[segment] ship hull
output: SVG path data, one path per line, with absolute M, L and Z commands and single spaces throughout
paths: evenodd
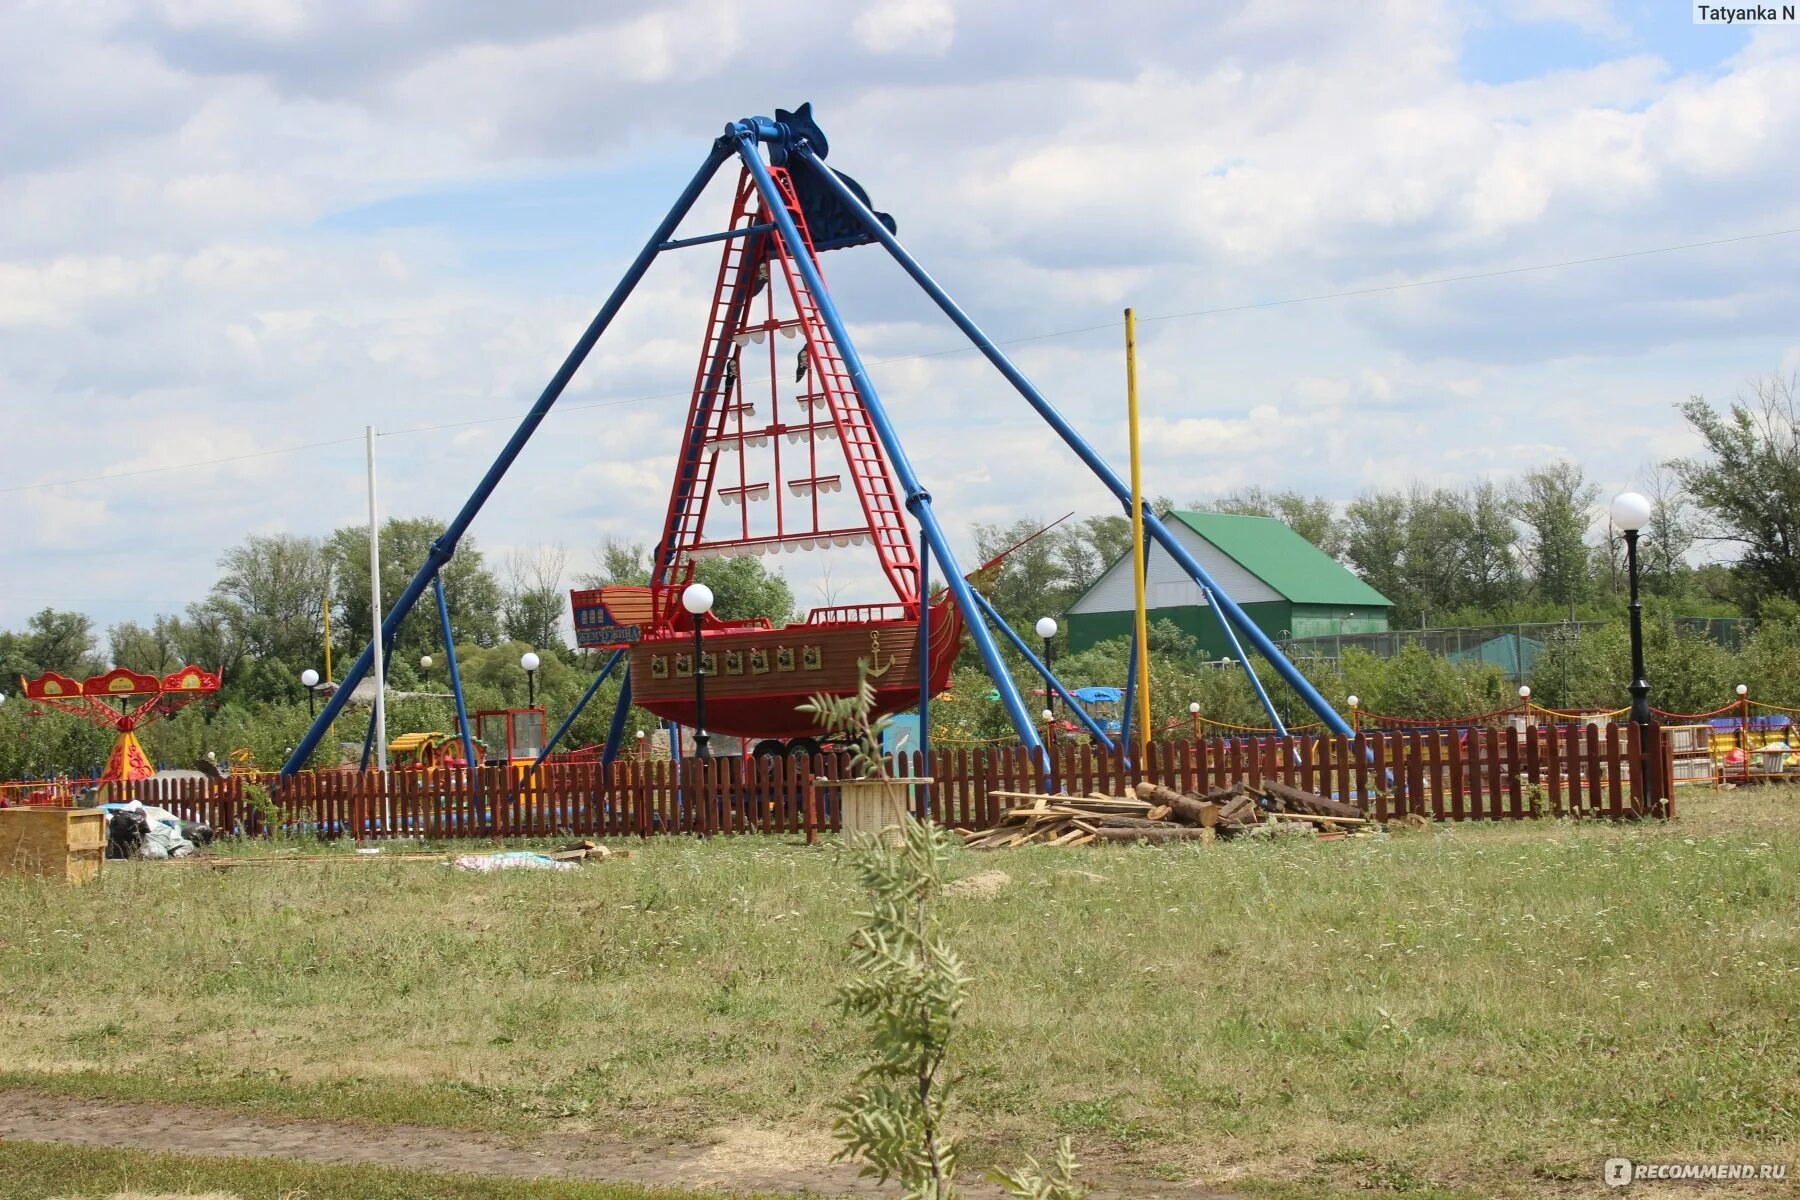
M 780 628 L 706 629 L 701 637 L 707 661 L 705 688 L 706 731 L 748 739 L 822 738 L 839 731 L 825 730 L 801 706 L 818 693 L 849 695 L 857 686 L 859 660 L 869 660 L 874 676 L 876 716 L 914 708 L 919 697 L 918 625 L 912 620 L 836 624 L 796 624 Z M 633 703 L 662 718 L 693 728 L 697 721 L 691 632 L 644 639 L 630 649 Z M 934 694 L 947 689 L 963 627 L 953 605 L 933 605 L 930 686 Z

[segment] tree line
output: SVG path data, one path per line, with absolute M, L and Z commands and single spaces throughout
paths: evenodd
M 1626 586 L 1623 537 L 1606 519 L 1606 496 L 1578 463 L 1552 460 L 1505 483 L 1484 479 L 1456 488 L 1424 484 L 1367 491 L 1341 506 L 1321 496 L 1255 486 L 1189 501 L 1186 509 L 1275 517 L 1338 560 L 1395 603 L 1389 618 L 1395 627 L 1480 625 L 1611 617 Z M 1757 615 L 1772 600 L 1800 601 L 1800 411 L 1795 378 L 1770 377 L 1720 408 L 1694 396 L 1679 409 L 1705 448 L 1697 455 L 1654 465 L 1644 472 L 1639 487 L 1651 502 L 1652 514 L 1639 539 L 1640 577 L 1647 594 L 1679 602 L 1693 616 Z M 997 609 L 1020 628 L 1063 611 L 1130 547 L 1129 523 L 1123 515 L 1064 521 L 1009 557 L 994 595 Z M 977 558 L 985 558 L 1039 531 L 1044 521 L 1030 516 L 1008 524 L 976 526 Z M 1160 515 L 1177 506 L 1160 496 L 1151 505 Z M 1714 551 L 1717 561 L 1695 561 L 1699 551 Z
M 1604 521 L 1600 491 L 1577 464 L 1559 460 L 1526 472 L 1508 484 L 1483 479 L 1460 489 L 1422 485 L 1366 492 L 1341 507 L 1320 496 L 1254 487 L 1190 502 L 1189 508 L 1277 517 L 1395 601 L 1394 624 L 1471 625 L 1618 616 L 1624 582 L 1620 538 Z M 174 742 L 171 759 L 200 752 L 216 722 L 220 741 L 256 743 L 259 762 L 278 757 L 306 726 L 301 670 L 320 670 L 327 613 L 337 649 L 336 672 L 365 645 L 371 623 L 367 528 L 348 525 L 327 535 L 257 534 L 224 552 L 211 591 L 184 611 L 98 628 L 83 613 L 45 608 L 0 637 L 0 681 L 55 670 L 81 678 L 114 665 L 160 675 L 192 661 L 224 672 L 224 689 L 200 714 L 188 713 L 161 736 Z M 1681 410 L 1705 447 L 1702 454 L 1658 466 L 1644 480 L 1654 511 L 1639 546 L 1652 611 L 1791 619 L 1800 598 L 1800 418 L 1793 379 L 1768 379 L 1721 408 L 1694 397 Z M 572 573 L 559 545 L 515 550 L 496 565 L 467 537 L 443 570 L 450 616 L 474 705 L 522 704 L 526 685 L 516 657 L 527 646 L 544 658 L 538 690 L 554 719 L 574 705 L 597 661 L 567 645 L 565 587 L 649 581 L 644 544 L 609 540 L 595 550 L 587 570 Z M 992 586 L 995 607 L 1016 629 L 1027 630 L 1039 616 L 1059 614 L 1130 547 L 1129 522 L 1120 514 L 1065 520 L 1046 531 L 1037 518 L 973 528 L 976 564 L 1011 548 Z M 390 659 L 390 685 L 416 696 L 419 720 L 447 730 L 442 659 L 425 669 L 420 658 L 444 653 L 436 612 L 426 603 L 401 624 Z M 705 560 L 696 574 L 713 588 L 720 616 L 790 618 L 796 602 L 788 583 L 756 558 Z M 102 736 L 58 721 L 58 735 L 0 737 L 0 777 L 36 770 L 83 768 L 105 752 Z M 381 529 L 382 592 L 390 605 L 422 562 L 444 522 L 426 517 L 390 519 Z M 1254 717 L 1248 692 L 1196 672 L 1173 625 L 1152 633 L 1152 647 L 1172 677 L 1170 703 L 1210 679 L 1220 711 Z M 1611 644 L 1602 652 L 1553 654 L 1559 696 L 1614 688 L 1610 678 L 1580 683 L 1578 665 L 1610 663 Z M 609 684 L 572 734 L 575 745 L 598 740 L 615 686 Z M 1122 681 L 1122 648 L 1100 652 L 1080 682 Z M 1436 701 L 1484 699 L 1498 684 L 1435 687 Z M 963 670 L 948 714 L 988 694 Z M 1734 547 L 1736 558 L 1695 564 L 1697 547 Z M 1755 665 L 1766 674 L 1764 659 L 1789 642 L 1771 636 Z M 971 729 L 993 723 L 977 705 L 966 714 Z M 18 721 L 23 705 L 5 705 L 0 722 Z M 1736 666 L 1716 661 L 1704 675 L 1730 675 Z M 1165 514 L 1174 502 L 1159 496 L 1153 507 Z M 1415 694 L 1403 706 L 1418 709 L 1427 697 Z

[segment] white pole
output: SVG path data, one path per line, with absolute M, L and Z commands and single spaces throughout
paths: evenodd
M 380 560 L 376 476 L 376 431 L 372 425 L 366 427 L 368 482 L 371 598 L 371 616 L 373 636 L 374 724 L 374 739 L 379 769 L 388 770 L 388 744 L 385 715 L 385 680 L 382 632 L 383 603 L 380 580 Z

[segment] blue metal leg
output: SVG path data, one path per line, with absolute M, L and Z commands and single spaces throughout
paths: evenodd
M 1032 749 L 1042 746 L 1035 727 L 986 625 L 931 505 L 930 495 L 921 485 L 839 313 L 760 154 L 758 138 L 761 131 L 754 125 L 741 123 L 735 126 L 739 156 L 751 173 L 784 241 L 794 252 L 793 256 L 828 328 L 906 496 L 907 509 L 917 518 L 930 549 L 945 572 L 946 581 L 1023 744 Z
M 475 756 L 466 703 L 442 579 L 441 572 L 434 577 L 433 583 L 436 603 L 440 619 L 448 667 L 457 715 L 459 733 L 469 774 L 473 810 L 470 817 L 478 822 L 481 808 L 479 763 Z
M 849 208 L 869 234 L 880 241 L 908 274 L 977 347 L 1130 512 L 1131 489 L 950 296 L 943 290 L 864 204 L 815 154 L 803 139 L 793 145 L 790 162 L 796 159 Z M 1350 727 L 1237 604 L 1219 586 L 1146 504 L 1143 523 L 1148 531 L 1199 585 L 1213 592 L 1219 609 L 1335 733 L 1350 733 Z
M 1137 707 L 1135 701 L 1138 673 L 1138 661 L 1141 650 L 1134 628 L 1130 644 L 1126 685 L 1124 693 L 1120 740 L 1121 754 L 1127 766 L 1131 765 L 1132 750 L 1136 743 L 1133 736 L 1132 727 Z
M 616 759 L 621 748 L 626 720 L 631 706 L 632 679 L 629 661 L 622 679 L 620 694 L 616 701 L 603 751 L 602 764 L 609 767 Z
M 1287 730 L 1265 688 L 1244 651 L 1232 625 L 1221 613 L 1219 617 L 1221 626 L 1239 663 L 1244 670 L 1266 713 L 1280 736 L 1286 737 Z M 1203 593 L 1216 614 L 1220 612 L 1214 594 L 1210 589 L 1203 588 Z
M 614 651 L 583 695 L 563 722 L 547 742 L 539 756 L 532 764 L 532 772 L 536 770 L 554 750 L 568 730 L 596 693 L 598 689 L 614 668 L 628 654 L 624 648 Z
M 1014 647 L 1044 679 L 1047 686 L 1053 689 L 1064 701 L 1067 707 L 1096 738 L 1110 751 L 1115 748 L 1110 738 L 1101 727 L 1017 632 L 1010 627 L 985 597 L 977 593 L 976 598 L 986 616 L 1007 638 Z
M 366 729 L 359 770 L 368 771 L 370 767 L 373 750 L 373 742 L 375 726 L 374 711 L 372 706 L 369 721 Z M 384 662 L 390 662 L 394 635 L 384 629 L 383 650 Z M 385 689 L 385 679 L 381 681 L 381 686 Z M 284 767 L 283 774 L 291 773 Z M 336 699 L 335 691 L 331 699 Z
M 384 637 L 390 639 L 440 568 L 453 556 L 458 542 L 657 256 L 717 170 L 736 148 L 733 140 L 718 138 L 706 159 L 623 276 L 520 425 L 446 530 L 433 543 L 428 557 L 383 621 Z M 373 645 L 366 646 L 281 770 L 290 775 L 304 764 L 326 729 L 334 721 L 352 691 L 370 669 Z
M 359 769 L 366 772 L 369 768 L 372 755 L 375 723 L 372 709 L 366 729 Z

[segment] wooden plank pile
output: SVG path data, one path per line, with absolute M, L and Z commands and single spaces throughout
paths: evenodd
M 1375 826 L 1359 807 L 1276 782 L 1241 783 L 1208 794 L 1184 793 L 1152 783 L 1141 783 L 1117 797 L 1097 792 L 1085 796 L 1053 795 L 995 790 L 989 795 L 1010 804 L 994 827 L 984 830 L 958 830 L 968 848 L 988 850 L 1030 845 L 1074 846 L 1110 842 L 1211 842 L 1252 832 L 1297 832 L 1327 840 L 1374 832 Z

